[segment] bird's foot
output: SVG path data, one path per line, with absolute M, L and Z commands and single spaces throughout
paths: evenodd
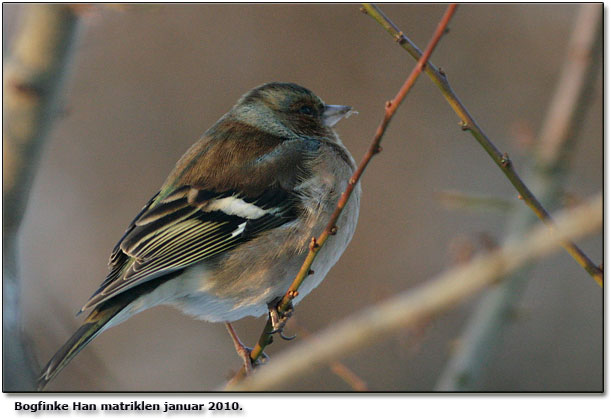
M 253 372 L 255 368 L 261 365 L 269 360 L 269 356 L 264 352 L 262 352 L 261 357 L 257 359 L 254 363 L 251 357 L 252 348 L 247 347 L 243 345 L 238 348 L 236 345 L 236 351 L 242 359 L 245 370 L 247 375 L 249 375 Z
M 284 313 L 281 317 L 277 307 L 277 302 L 274 302 L 268 305 L 270 319 L 272 324 L 272 329 L 268 334 L 278 334 L 282 339 L 287 340 L 293 340 L 296 336 L 296 335 L 288 337 L 283 334 L 283 330 L 287 322 L 290 318 L 294 312 L 292 304 L 290 306 Z
M 247 347 L 242 343 L 230 322 L 227 322 L 226 325 L 228 331 L 232 339 L 237 355 L 242 359 L 245 370 L 247 375 L 249 375 L 253 372 L 254 368 L 260 365 L 268 360 L 269 356 L 263 352 L 261 356 L 257 361 L 253 362 L 251 356 L 252 348 Z

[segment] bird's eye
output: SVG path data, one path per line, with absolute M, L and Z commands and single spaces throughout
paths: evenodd
M 314 113 L 313 109 L 310 106 L 304 105 L 299 110 L 300 113 L 307 115 L 313 115 Z

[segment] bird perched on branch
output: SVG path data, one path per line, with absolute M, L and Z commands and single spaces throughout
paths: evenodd
M 332 128 L 336 123 L 351 113 L 350 106 L 327 105 L 308 89 L 291 83 L 268 83 L 249 91 L 182 156 L 159 191 L 137 215 L 111 253 L 109 264 L 110 273 L 80 311 L 92 311 L 77 331 L 59 350 L 44 368 L 38 383 L 40 390 L 60 372 L 74 356 L 103 331 L 124 321 L 136 313 L 159 304 L 170 304 L 197 318 L 213 322 L 231 322 L 247 316 L 257 317 L 274 310 L 277 302 L 284 294 L 304 261 L 310 240 L 322 232 L 355 167 L 354 160 Z M 313 273 L 306 278 L 293 302 L 297 303 L 319 284 L 347 247 L 356 227 L 359 209 L 360 189 L 358 184 L 337 223 L 337 232 L 320 251 L 312 267 Z

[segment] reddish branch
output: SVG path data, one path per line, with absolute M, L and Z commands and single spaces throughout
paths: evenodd
M 342 194 L 332 215 L 324 231 L 316 238 L 312 238 L 309 248 L 309 252 L 299 272 L 278 306 L 278 310 L 281 315 L 290 307 L 290 303 L 298 294 L 298 289 L 309 273 L 312 264 L 317 254 L 330 236 L 337 232 L 336 224 L 356 185 L 372 158 L 381 151 L 380 143 L 386 130 L 398 108 L 426 66 L 429 58 L 443 35 L 457 7 L 457 4 L 451 4 L 447 8 L 435 31 L 427 47 L 414 68 L 394 98 L 386 103 L 384 117 L 377 129 L 374 137 L 367 151 L 356 170 L 351 177 L 345 190 Z M 272 331 L 271 321 L 268 321 L 264 330 L 257 344 L 251 352 L 251 358 L 254 363 L 262 354 L 264 349 L 272 340 L 272 335 L 268 334 Z M 245 375 L 244 367 L 232 381 L 238 380 Z

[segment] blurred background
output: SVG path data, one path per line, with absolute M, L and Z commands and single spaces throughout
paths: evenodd
M 85 8 L 64 98 L 62 117 L 58 119 L 44 151 L 21 232 L 20 255 L 25 323 L 40 364 L 45 363 L 83 320 L 73 316 L 105 277 L 108 254 L 130 221 L 155 192 L 182 153 L 248 90 L 267 81 L 291 81 L 309 88 L 328 103 L 352 105 L 360 114 L 340 123 L 337 130 L 357 161 L 363 155 L 383 114 L 384 102 L 394 96 L 416 62 L 377 24 L 359 11 L 359 5 L 162 5 Z M 324 282 L 298 306 L 294 317 L 299 326 L 313 333 L 365 307 L 421 283 L 454 264 L 469 248 L 482 248 L 481 237 L 500 243 L 506 234 L 507 212 L 470 212 L 446 208 L 438 198 L 444 190 L 458 190 L 503 198 L 518 204 L 517 193 L 475 140 L 458 128 L 458 118 L 428 78 L 423 76 L 397 113 L 383 141 L 384 152 L 376 157 L 364 175 L 360 223 L 351 245 Z M 461 6 L 431 60 L 444 69 L 458 95 L 500 150 L 509 152 L 519 174 L 526 165 L 531 146 L 547 110 L 577 13 L 578 5 L 470 5 Z M 558 253 L 538 264 L 512 321 L 493 350 L 481 391 L 603 391 L 602 291 L 566 253 Z M 167 306 L 148 310 L 99 336 L 47 388 L 54 391 L 195 391 L 216 389 L 241 366 L 224 325 L 196 321 Z M 476 301 L 477 297 L 419 327 L 406 329 L 341 361 L 374 391 L 431 391 Z M 599 74 L 593 99 L 578 138 L 565 191 L 575 203 L 602 189 L 602 78 Z M 423 49 L 446 7 L 444 5 L 383 5 L 382 10 Z M 351 387 L 329 369 L 320 369 L 285 388 L 292 391 L 350 391 Z M 4 47 L 9 46 L 24 8 L 15 4 L 3 4 Z M 248 319 L 234 324 L 244 343 L 253 346 L 266 319 Z M 601 234 L 578 242 L 597 264 L 603 260 Z M 272 357 L 295 342 L 276 341 L 266 352 Z M 290 322 L 286 331 L 307 338 Z

